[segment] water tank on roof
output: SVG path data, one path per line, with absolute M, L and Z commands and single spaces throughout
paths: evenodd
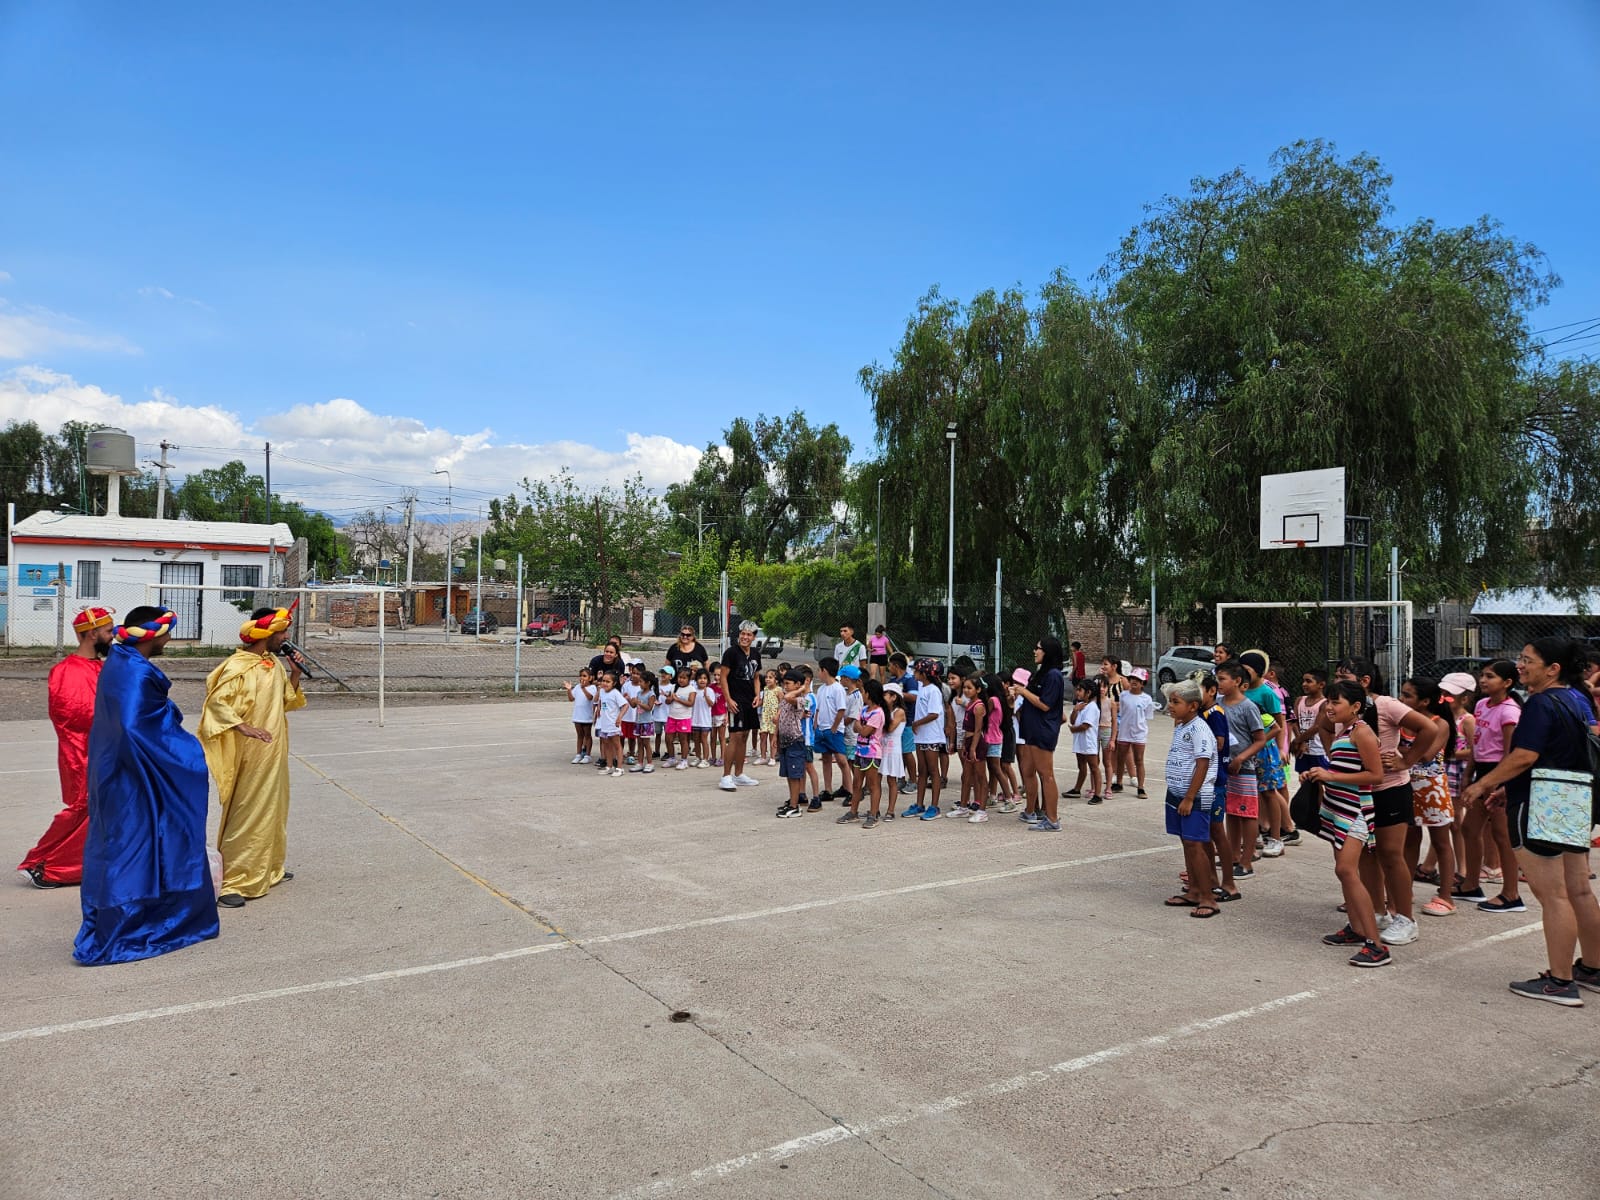
M 86 452 L 86 465 L 89 472 L 97 474 L 135 474 L 139 471 L 135 463 L 135 442 L 132 436 L 122 431 L 113 429 L 99 429 L 88 434 Z

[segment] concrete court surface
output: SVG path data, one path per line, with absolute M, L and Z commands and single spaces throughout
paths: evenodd
M 223 919 L 220 939 L 144 963 L 89 969 L 71 963 L 77 892 L 0 888 L 5 933 L 0 1038 L 0 1197 L 869 1197 L 1243 1197 L 1592 1195 L 1600 1121 L 1600 995 L 1576 1011 L 1515 999 L 1504 986 L 1543 965 L 1537 915 L 1421 917 L 1423 938 L 1382 971 L 1357 972 L 1317 939 L 1339 923 L 1330 851 L 1312 838 L 1244 884 L 1246 899 L 1205 922 L 1164 906 L 1182 856 L 1161 828 L 1159 768 L 1146 802 L 1125 793 L 1099 810 L 1069 801 L 1062 835 L 1029 834 L 1013 818 L 836 826 L 838 811 L 776 822 L 779 784 L 723 795 L 712 769 L 610 779 L 573 765 L 567 704 L 530 702 L 391 710 L 381 730 L 369 710 L 294 714 L 290 882 Z M 18 858 L 54 812 L 54 742 L 43 721 L 0 723 L 0 834 Z M 1159 765 L 1171 726 L 1158 716 L 1150 756 Z

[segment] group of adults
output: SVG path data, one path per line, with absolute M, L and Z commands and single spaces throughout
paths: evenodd
M 77 647 L 52 668 L 48 680 L 49 715 L 57 736 L 62 807 L 17 869 L 36 888 L 80 887 L 81 921 L 72 952 L 78 963 L 96 965 L 148 958 L 218 936 L 218 908 L 239 908 L 293 875 L 285 869 L 289 796 L 287 713 L 306 704 L 299 665 L 278 656 L 288 638 L 293 608 L 260 608 L 240 628 L 241 647 L 209 674 L 197 736 L 183 727 L 183 715 L 169 697 L 171 682 L 155 663 L 170 643 L 177 616 L 172 610 L 141 605 L 117 624 L 111 609 L 87 607 L 72 619 Z M 221 810 L 213 865 L 206 831 L 210 789 L 214 781 Z

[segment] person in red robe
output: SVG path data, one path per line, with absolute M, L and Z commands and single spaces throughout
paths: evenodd
M 81 883 L 82 863 L 88 819 L 87 792 L 87 751 L 101 666 L 114 637 L 113 610 L 90 606 L 72 620 L 78 647 L 53 667 L 48 678 L 49 713 L 58 738 L 58 763 L 63 805 L 36 846 L 25 857 L 17 868 L 37 888 L 53 888 Z

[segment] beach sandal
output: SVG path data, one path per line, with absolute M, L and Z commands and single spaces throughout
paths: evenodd
M 1224 903 L 1238 901 L 1243 899 L 1243 892 L 1228 892 L 1220 887 L 1216 887 L 1212 889 L 1213 897 L 1220 903 Z
M 1217 906 L 1210 904 L 1203 904 L 1195 907 L 1189 916 L 1193 918 L 1204 919 L 1208 919 L 1219 914 L 1220 910 Z
M 1413 871 L 1413 881 L 1416 882 L 1438 885 L 1440 881 L 1438 870 L 1426 871 L 1419 869 Z
M 1199 907 L 1199 903 L 1189 899 L 1185 896 L 1180 894 L 1172 896 L 1164 902 L 1167 907 Z

